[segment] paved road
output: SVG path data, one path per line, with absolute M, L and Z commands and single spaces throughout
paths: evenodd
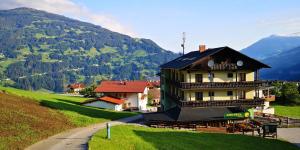
M 299 148 L 300 146 L 300 128 L 278 128 L 278 138 L 285 140 L 298 146 Z
M 83 150 L 87 149 L 87 144 L 90 139 L 92 135 L 100 129 L 106 128 L 106 124 L 107 122 L 103 123 L 101 123 L 86 127 L 81 128 L 77 128 L 63 132 L 48 138 L 32 145 L 25 149 L 28 150 L 75 150 Z M 138 116 L 129 117 L 114 121 L 110 121 L 111 125 L 116 125 L 123 124 L 137 120 L 141 119 L 143 115 L 136 115 Z

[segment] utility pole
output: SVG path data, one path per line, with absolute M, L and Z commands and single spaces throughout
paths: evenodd
M 185 36 L 185 32 L 183 32 L 182 35 L 182 41 L 183 39 L 181 46 L 183 49 L 183 54 L 184 56 L 185 44 L 186 37 Z

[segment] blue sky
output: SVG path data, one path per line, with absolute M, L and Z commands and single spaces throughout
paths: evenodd
M 113 1 L 101 0 L 55 0 L 45 7 L 46 1 L 39 5 L 37 0 L 29 1 L 20 4 L 19 0 L 6 0 L 18 7 L 23 5 L 40 9 L 46 9 L 46 10 L 98 24 L 113 30 L 124 33 L 143 38 L 150 38 L 164 48 L 176 52 L 182 51 L 180 45 L 182 32 L 185 31 L 187 39 L 186 43 L 187 51 L 196 50 L 199 44 L 204 44 L 210 47 L 229 46 L 239 50 L 248 46 L 254 42 L 264 37 L 274 34 L 286 35 L 291 33 L 300 32 L 300 0 L 201 0 L 143 0 L 117 0 Z M 50 8 L 51 7 L 64 6 L 64 11 L 57 8 Z M 68 11 L 66 7 L 71 7 L 75 11 Z M 55 2 L 60 3 L 62 4 L 55 4 Z

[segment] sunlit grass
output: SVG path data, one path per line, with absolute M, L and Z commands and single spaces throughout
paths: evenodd
M 125 125 L 117 126 L 111 128 L 111 140 L 106 139 L 106 130 L 101 130 L 94 135 L 89 143 L 89 149 L 92 150 L 117 150 L 115 149 L 130 150 L 134 149 L 137 150 L 143 150 L 170 149 L 170 150 L 174 149 L 200 150 L 224 150 L 265 150 L 269 149 L 276 150 L 294 150 L 298 149 L 296 146 L 286 142 L 274 139 L 266 139 L 258 137 L 247 136 L 243 135 L 226 134 L 208 133 L 200 133 L 189 131 L 181 131 L 169 129 L 153 128 L 136 126 Z

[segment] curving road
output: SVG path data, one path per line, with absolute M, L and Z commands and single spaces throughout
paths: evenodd
M 88 145 L 87 144 L 90 139 L 94 133 L 96 133 L 99 129 L 103 129 L 106 128 L 106 122 L 85 127 L 72 129 L 58 134 L 36 143 L 25 149 L 28 150 L 65 150 L 69 149 L 76 150 L 84 150 L 88 149 Z M 135 116 L 121 119 L 114 121 L 108 121 L 110 122 L 112 126 L 115 125 L 123 124 L 141 119 L 142 119 L 142 115 L 139 115 Z

